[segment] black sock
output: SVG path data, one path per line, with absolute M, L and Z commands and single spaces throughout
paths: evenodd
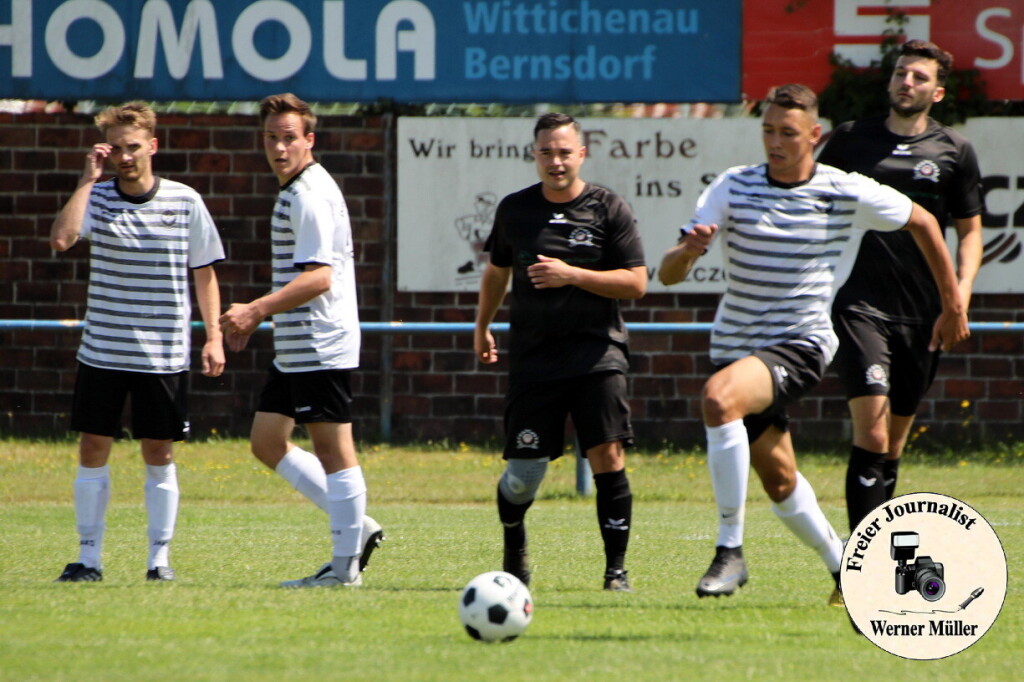
M 623 569 L 628 544 L 631 521 L 632 495 L 625 469 L 618 471 L 593 475 L 596 489 L 597 514 L 606 556 L 606 570 L 610 571 Z
M 523 504 L 515 504 L 507 500 L 502 494 L 499 486 L 497 496 L 498 515 L 504 529 L 504 546 L 514 549 L 525 549 L 527 541 L 524 519 L 527 511 L 532 504 L 533 500 Z
M 897 459 L 888 459 L 884 460 L 882 469 L 885 488 L 886 499 L 892 499 L 894 494 L 898 477 L 898 471 L 900 460 L 898 457 Z
M 883 464 L 885 453 L 874 453 L 854 445 L 851 451 L 846 478 L 846 498 L 850 531 L 854 530 L 859 522 L 876 507 L 886 501 L 883 471 Z

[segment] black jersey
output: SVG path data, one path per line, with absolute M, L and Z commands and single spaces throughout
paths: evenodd
M 850 172 L 858 172 L 901 191 L 934 215 L 944 229 L 949 218 L 960 219 L 979 215 L 983 208 L 977 157 L 971 144 L 959 133 L 929 118 L 927 130 L 920 135 L 905 137 L 894 134 L 885 126 L 885 116 L 841 124 L 836 127 L 817 160 Z M 851 274 L 836 296 L 834 311 L 849 309 L 895 322 L 918 323 L 933 321 L 941 309 L 937 288 L 923 256 L 909 231 L 892 233 L 870 232 L 864 238 Z
M 573 286 L 544 289 L 536 289 L 528 279 L 527 268 L 538 261 L 537 254 L 559 259 L 570 265 L 596 271 L 606 271 L 646 265 L 633 212 L 624 199 L 605 188 L 588 183 L 579 197 L 569 203 L 554 203 L 544 199 L 540 183 L 504 197 L 499 205 L 486 247 L 494 266 L 513 268 L 510 316 L 510 378 L 512 382 L 559 379 L 607 370 L 626 371 L 628 363 L 628 337 L 617 300 L 597 295 Z

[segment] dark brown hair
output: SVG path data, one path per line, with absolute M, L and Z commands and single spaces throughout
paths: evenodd
M 581 125 L 571 115 L 557 112 L 550 112 L 540 116 L 535 124 L 534 133 L 534 140 L 542 130 L 553 130 L 568 125 L 572 125 L 578 135 L 581 135 Z
M 952 69 L 953 61 L 952 54 L 939 48 L 936 44 L 922 40 L 914 39 L 906 42 L 901 46 L 899 56 L 914 56 L 931 59 L 937 62 L 937 79 L 940 85 L 944 84 Z
M 303 135 L 315 132 L 317 118 L 307 103 L 291 93 L 283 93 L 266 97 L 260 103 L 260 121 L 262 125 L 270 115 L 278 115 L 293 112 L 299 114 L 303 121 L 304 129 Z
M 803 110 L 816 117 L 818 113 L 818 99 L 813 90 L 803 84 L 786 84 L 771 88 L 764 102 L 765 106 L 773 104 L 788 109 L 798 109 Z

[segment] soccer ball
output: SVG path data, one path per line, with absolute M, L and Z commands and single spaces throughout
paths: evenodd
M 464 587 L 459 604 L 459 617 L 467 633 L 474 639 L 487 642 L 508 642 L 522 634 L 531 621 L 533 609 L 532 599 L 528 589 L 518 578 L 506 572 L 492 571 L 476 576 Z

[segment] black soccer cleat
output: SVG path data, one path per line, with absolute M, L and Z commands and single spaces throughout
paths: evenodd
M 369 516 L 364 516 L 363 520 L 362 539 L 362 548 L 359 560 L 359 571 L 361 572 L 365 570 L 374 551 L 386 539 L 381 525 Z
M 621 592 L 632 592 L 633 590 L 629 582 L 626 570 L 618 569 L 611 569 L 605 572 L 603 589 L 608 591 Z
M 171 567 L 165 566 L 160 566 L 147 570 L 146 577 L 146 581 L 173 581 L 175 578 L 175 571 Z
M 715 556 L 704 576 L 700 580 L 696 588 L 696 593 L 698 597 L 712 596 L 717 597 L 730 595 L 747 582 L 749 577 L 741 547 L 733 548 L 727 548 L 723 546 L 717 546 Z
M 531 578 L 531 572 L 529 566 L 529 555 L 526 548 L 511 548 L 506 545 L 504 549 L 503 566 L 503 571 L 512 575 L 519 579 L 524 585 L 528 586 Z
M 55 582 L 97 582 L 102 581 L 102 571 L 96 568 L 88 567 L 81 563 L 69 563 Z

